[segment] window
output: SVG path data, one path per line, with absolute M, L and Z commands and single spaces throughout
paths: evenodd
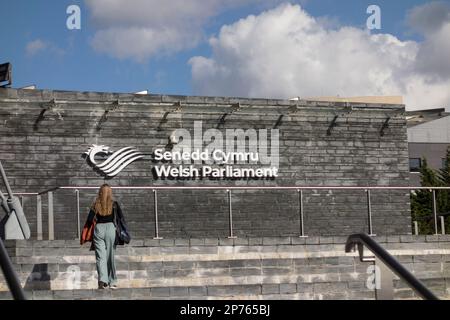
M 419 172 L 421 167 L 421 159 L 419 158 L 410 158 L 409 160 L 410 172 Z

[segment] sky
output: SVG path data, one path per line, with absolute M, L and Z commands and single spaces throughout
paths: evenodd
M 232 96 L 262 98 L 281 98 L 327 96 L 342 96 L 401 95 L 408 110 L 450 107 L 450 0 L 440 1 L 406 0 L 402 1 L 330 0 L 299 0 L 293 1 L 265 0 L 66 0 L 12 1 L 0 0 L 0 63 L 11 62 L 13 67 L 13 88 L 35 85 L 40 89 L 118 92 L 135 92 L 145 90 L 157 94 Z M 80 29 L 69 29 L 66 22 L 74 17 L 66 11 L 72 4 L 80 7 Z M 369 5 L 376 5 L 380 10 L 380 25 L 369 30 L 367 20 L 374 22 L 373 11 L 367 12 Z

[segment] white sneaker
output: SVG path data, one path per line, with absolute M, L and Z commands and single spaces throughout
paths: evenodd
M 115 284 L 113 284 L 108 287 L 113 290 L 119 289 L 117 288 L 119 287 Z

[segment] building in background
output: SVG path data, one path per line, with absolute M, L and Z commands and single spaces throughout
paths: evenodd
M 428 166 L 436 170 L 443 168 L 445 164 L 446 154 L 447 149 L 450 145 L 450 114 L 447 109 L 443 108 L 433 109 L 407 112 L 409 157 L 410 175 L 410 184 L 413 186 L 420 186 L 420 170 L 423 164 L 423 158 L 427 160 Z

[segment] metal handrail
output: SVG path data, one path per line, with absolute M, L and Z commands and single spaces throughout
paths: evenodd
M 12 295 L 15 300 L 26 300 L 26 297 L 22 287 L 21 286 L 19 279 L 14 269 L 11 261 L 2 240 L 0 238 L 0 265 L 7 283 Z
M 421 187 L 399 186 L 110 186 L 114 189 L 121 190 L 119 189 L 128 190 L 175 190 L 179 189 L 186 190 L 407 190 L 411 191 L 418 190 L 450 190 L 450 187 Z M 100 186 L 57 186 L 37 193 L 40 195 L 46 194 L 46 193 L 58 190 L 81 190 L 98 189 Z
M 356 245 L 358 248 L 359 256 L 361 261 L 364 261 L 364 245 L 393 272 L 401 279 L 407 283 L 416 293 L 424 299 L 431 300 L 439 300 L 439 298 L 427 288 L 409 271 L 371 237 L 365 233 L 361 233 L 350 235 L 348 238 L 345 247 L 345 252 L 349 253 L 355 250 Z
M 364 191 L 367 195 L 367 214 L 368 228 L 370 235 L 374 235 L 372 216 L 371 199 L 371 191 L 381 190 L 407 190 L 410 192 L 416 190 L 427 190 L 433 193 L 433 212 L 435 223 L 435 234 L 438 234 L 438 214 L 436 208 L 436 190 L 450 190 L 450 187 L 420 187 L 398 186 L 176 186 L 145 185 L 141 186 L 112 186 L 112 189 L 119 190 L 145 190 L 152 191 L 154 200 L 155 230 L 155 239 L 159 239 L 157 192 L 160 190 L 218 190 L 226 191 L 227 194 L 236 190 L 240 191 L 253 190 L 296 191 L 298 194 L 299 224 L 300 237 L 306 237 L 304 225 L 304 217 L 305 215 L 303 203 L 303 191 L 308 190 L 324 190 L 328 191 L 335 190 L 357 190 Z M 77 225 L 80 224 L 80 217 L 79 192 L 82 190 L 98 190 L 99 186 L 58 186 L 37 193 L 37 198 L 48 194 L 48 207 L 49 239 L 53 239 L 54 235 L 53 214 L 53 192 L 60 190 L 73 190 L 77 195 Z M 233 231 L 232 202 L 228 199 L 230 237 L 234 237 Z M 37 212 L 38 218 L 38 230 L 42 230 L 42 223 L 40 203 L 40 199 L 38 199 L 38 206 L 39 212 Z M 78 225 L 77 234 L 80 235 L 80 231 Z
M 13 192 L 13 195 L 18 196 L 28 196 L 39 195 L 39 193 L 37 192 Z M 3 195 L 8 195 L 7 193 L 3 193 Z

